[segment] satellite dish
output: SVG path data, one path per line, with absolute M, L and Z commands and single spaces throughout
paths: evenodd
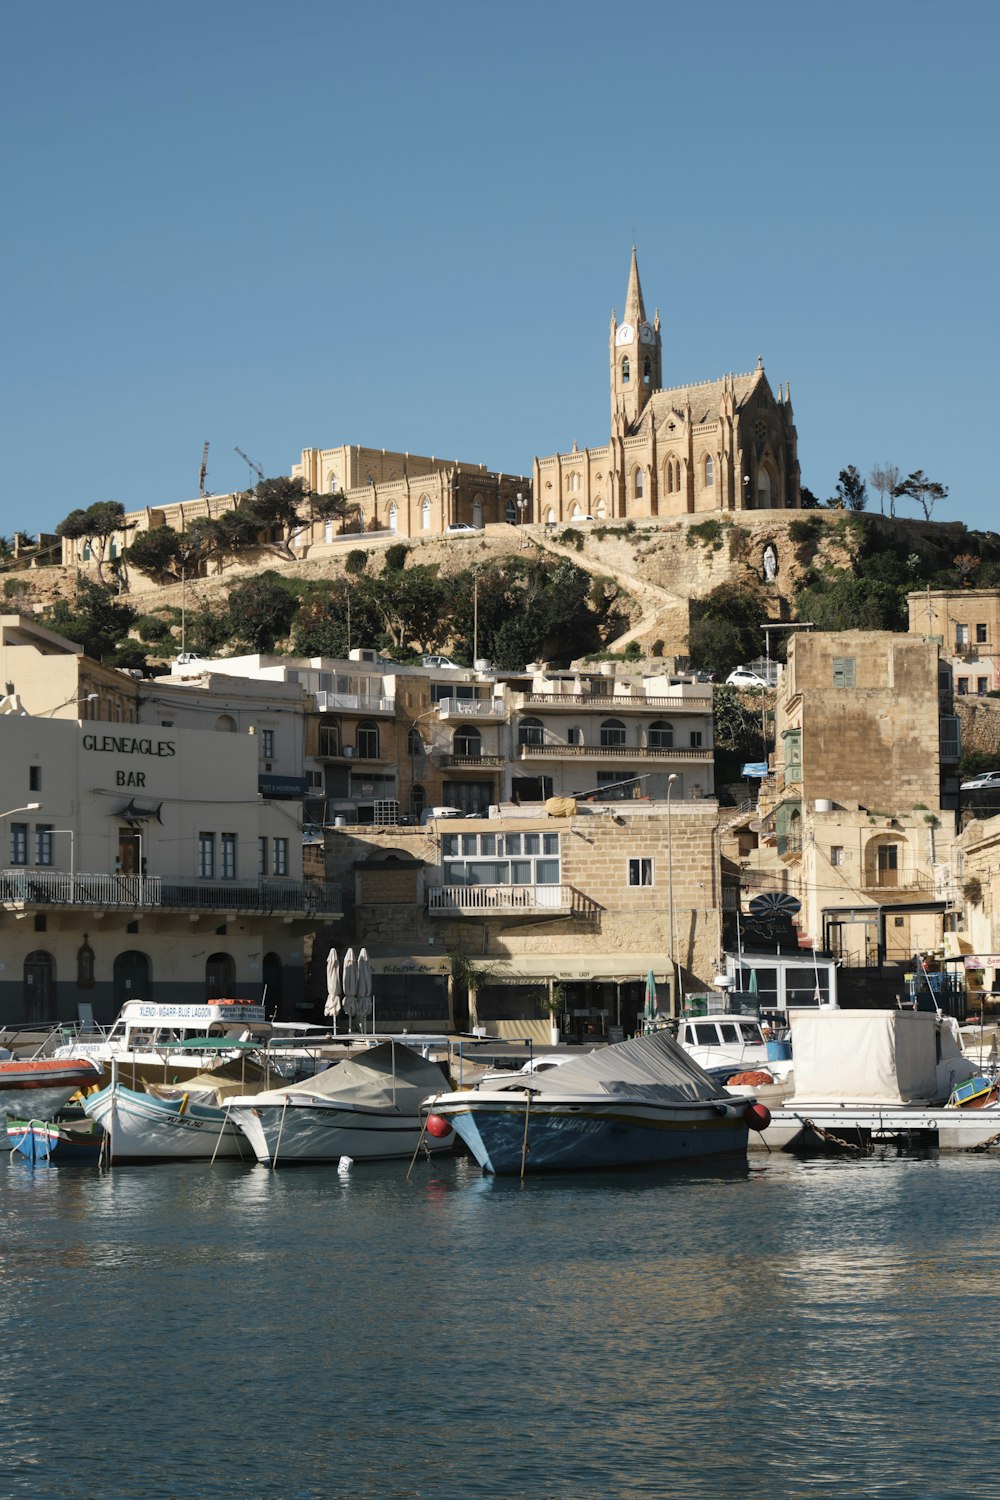
M 785 893 L 777 892 L 767 892 L 753 898 L 750 902 L 748 908 L 749 912 L 755 915 L 772 915 L 781 914 L 791 916 L 798 912 L 801 908 L 801 902 L 795 897 Z

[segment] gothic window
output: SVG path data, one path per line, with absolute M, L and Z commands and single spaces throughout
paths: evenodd
M 514 501 L 512 497 L 508 496 L 505 505 L 505 517 L 507 522 L 512 525 L 516 523 L 516 509 Z
M 666 465 L 666 489 L 668 493 L 674 493 L 674 473 L 672 460 L 668 459 Z
M 568 476 L 567 483 L 567 489 L 569 493 L 575 493 L 579 492 L 581 485 L 581 475 L 577 472 L 573 472 Z
M 331 473 L 329 477 L 329 481 L 328 485 L 330 493 L 337 493 L 339 489 L 339 481 L 336 473 Z
M 758 470 L 757 485 L 757 508 L 770 508 L 772 504 L 771 482 L 768 470 L 763 466 Z
M 430 499 L 427 495 L 423 495 L 420 501 L 420 522 L 422 530 L 429 530 L 431 523 L 431 504 Z
M 704 481 L 705 487 L 712 487 L 714 483 L 714 464 L 711 455 L 706 455 L 704 461 Z
M 483 514 L 482 497 L 478 495 L 473 497 L 472 508 L 472 524 L 477 529 L 482 529 L 483 525 Z
M 649 356 L 645 356 L 643 363 L 643 380 L 644 384 L 649 385 L 651 382 L 651 362 Z
M 394 535 L 397 531 L 398 517 L 398 510 L 394 501 L 390 506 L 388 512 L 388 528 Z
M 674 743 L 674 733 L 672 724 L 667 721 L 658 721 L 651 722 L 648 738 L 649 747 L 663 749 L 672 748 Z
M 621 360 L 621 382 L 623 385 L 630 383 L 630 361 L 627 355 Z
M 425 747 L 419 732 L 416 728 L 411 727 L 408 732 L 408 753 L 412 756 L 421 756 L 425 754 Z
M 600 746 L 606 748 L 613 748 L 624 747 L 626 738 L 625 726 L 622 722 L 615 719 L 609 719 L 602 722 L 600 729 Z
M 640 467 L 635 470 L 634 483 L 634 498 L 641 499 L 643 495 L 643 471 Z

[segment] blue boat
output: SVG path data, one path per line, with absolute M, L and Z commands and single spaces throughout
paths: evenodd
M 74 1123 L 67 1122 L 19 1121 L 8 1119 L 6 1129 L 8 1149 L 33 1164 L 65 1163 L 73 1160 L 94 1163 L 99 1161 L 105 1133 L 89 1121 Z
M 453 1129 L 485 1172 L 499 1175 L 635 1167 L 746 1151 L 749 1129 L 765 1127 L 769 1113 L 752 1099 L 730 1095 L 662 1031 L 603 1048 L 539 1075 L 515 1075 L 510 1083 L 434 1096 L 424 1102 L 427 1133 L 438 1137 Z

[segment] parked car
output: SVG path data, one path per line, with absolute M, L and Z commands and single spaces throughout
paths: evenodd
M 476 533 L 479 528 L 468 523 L 460 522 L 455 522 L 447 525 L 445 529 L 445 534 L 463 534 Z
M 754 689 L 768 689 L 773 686 L 764 676 L 752 669 L 742 666 L 734 669 L 726 678 L 726 684 L 734 687 Z
M 449 806 L 432 806 L 424 809 L 420 816 L 420 825 L 424 826 L 429 823 L 438 820 L 458 818 L 463 818 L 468 815 L 461 809 Z
M 182 652 L 176 657 L 176 665 L 183 665 L 195 663 L 204 659 L 199 653 L 193 652 Z
M 961 790 L 964 791 L 995 788 L 1000 790 L 1000 769 L 981 773 L 972 779 L 961 783 Z
M 445 655 L 432 654 L 430 655 L 425 655 L 421 657 L 421 665 L 428 668 L 445 669 L 454 669 L 461 670 L 460 664 L 455 662 Z

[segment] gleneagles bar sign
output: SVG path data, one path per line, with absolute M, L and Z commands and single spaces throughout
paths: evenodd
M 100 752 L 124 754 L 140 754 L 161 757 L 171 757 L 175 755 L 175 742 L 118 735 L 106 735 L 85 734 L 82 741 L 84 749 Z

